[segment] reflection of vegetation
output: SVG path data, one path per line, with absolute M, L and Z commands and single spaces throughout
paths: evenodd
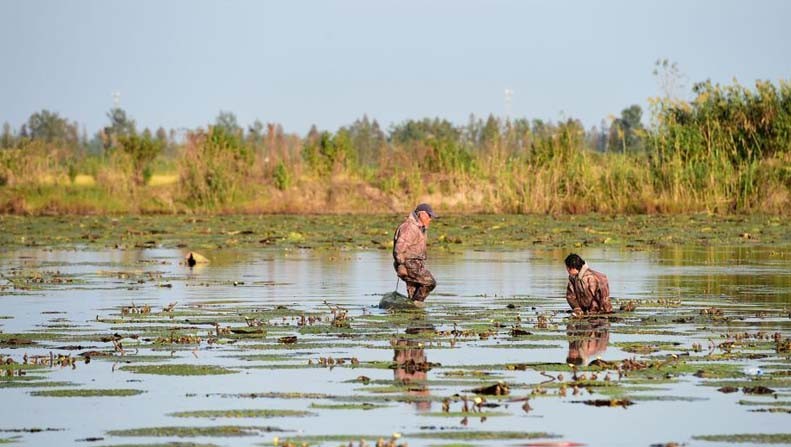
M 80 135 L 75 124 L 47 110 L 34 113 L 18 132 L 5 125 L 0 145 L 0 210 L 13 213 L 75 213 L 148 212 L 171 213 L 193 210 L 213 212 L 383 212 L 407 208 L 426 195 L 434 195 L 437 207 L 450 211 L 573 213 L 651 213 L 760 211 L 787 214 L 791 197 L 791 106 L 791 83 L 758 82 L 753 89 L 736 84 L 723 87 L 706 82 L 693 86 L 694 100 L 684 102 L 668 96 L 652 100 L 652 126 L 644 127 L 640 106 L 626 107 L 610 126 L 586 130 L 578 120 L 554 122 L 524 119 L 473 118 L 461 127 L 441 118 L 408 120 L 393 126 L 387 133 L 366 117 L 332 132 L 313 128 L 305 135 L 285 134 L 279 125 L 256 122 L 244 130 L 231 112 L 222 112 L 212 127 L 188 131 L 184 143 L 177 143 L 165 129 L 136 131 L 134 121 L 118 108 L 108 114 L 111 123 L 91 140 Z M 172 181 L 144 186 L 157 170 Z
M 760 248 L 741 246 L 718 246 L 693 248 L 678 246 L 664 248 L 659 255 L 660 263 L 672 266 L 682 266 L 695 272 L 687 275 L 669 274 L 657 276 L 657 290 L 682 296 L 694 296 L 704 298 L 719 298 L 726 296 L 742 300 L 788 301 L 791 288 L 791 275 L 762 272 L 762 266 L 785 258 L 783 251 L 770 247 Z M 714 229 L 707 224 L 698 224 L 706 237 L 715 240 L 722 229 Z M 723 265 L 738 265 L 740 268 L 727 268 Z M 769 245 L 783 244 L 778 241 Z

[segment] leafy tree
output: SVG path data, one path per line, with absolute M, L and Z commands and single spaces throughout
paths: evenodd
M 252 125 L 248 126 L 247 136 L 247 140 L 252 144 L 257 145 L 263 140 L 264 132 L 264 124 L 257 118 Z
M 303 158 L 312 169 L 317 173 L 321 175 L 328 174 L 337 169 L 353 167 L 356 163 L 356 154 L 354 153 L 349 131 L 341 127 L 335 135 L 327 131 L 322 132 L 317 138 L 309 136 L 306 140 L 302 152 Z
M 433 119 L 425 118 L 419 121 L 413 120 L 408 120 L 404 122 L 393 126 L 390 131 L 390 141 L 397 144 L 402 144 L 419 141 L 425 141 L 431 138 L 458 141 L 460 136 L 460 131 L 448 120 L 436 118 Z
M 107 149 L 118 145 L 120 137 L 125 137 L 136 134 L 136 123 L 127 115 L 126 111 L 118 107 L 114 107 L 106 115 L 110 122 L 110 124 L 104 128 L 104 148 Z
M 151 163 L 164 150 L 164 143 L 160 140 L 153 138 L 150 130 L 146 129 L 140 136 L 134 133 L 119 136 L 118 141 L 120 149 L 125 153 L 129 155 L 132 160 L 135 182 L 139 185 L 143 185 L 150 179 L 151 173 Z
M 642 115 L 642 110 L 639 105 L 633 105 L 621 111 L 621 117 L 614 120 L 610 128 L 609 141 L 609 148 L 619 150 L 623 152 L 640 150 L 644 147 L 642 139 L 642 135 L 645 131 L 641 121 Z
M 14 136 L 12 132 L 10 124 L 6 121 L 3 125 L 2 137 L 0 135 L 0 148 L 9 148 L 13 146 L 14 142 Z
M 60 117 L 58 113 L 49 111 L 45 109 L 30 116 L 27 123 L 27 128 L 30 138 L 42 140 L 49 142 L 69 143 L 76 144 L 78 141 L 78 131 L 76 125 L 70 123 L 64 118 Z
M 485 146 L 490 146 L 495 144 L 499 141 L 500 137 L 500 125 L 499 121 L 491 113 L 487 119 L 486 123 L 482 129 L 481 138 L 481 144 Z
M 302 151 L 302 156 L 307 165 L 317 171 L 319 167 L 319 156 L 320 158 L 319 149 L 322 135 L 318 130 L 315 124 L 311 126 L 311 127 L 304 141 Z
M 241 137 L 242 132 L 242 128 L 239 126 L 237 118 L 235 114 L 231 112 L 221 111 L 215 120 L 214 127 L 222 129 L 226 133 L 237 137 Z
M 358 119 L 350 126 L 346 128 L 353 148 L 357 154 L 359 160 L 362 165 L 371 166 L 375 166 L 378 162 L 381 151 L 386 144 L 386 137 L 376 120 L 370 121 L 366 114 L 362 119 Z
M 126 111 L 119 107 L 115 107 L 108 112 L 106 116 L 110 121 L 110 125 L 105 128 L 105 132 L 109 135 L 117 136 L 135 134 L 136 132 L 136 123 L 127 115 Z
M 208 132 L 200 131 L 188 134 L 184 157 L 180 166 L 181 178 L 181 184 L 188 202 L 203 206 L 210 206 L 230 202 L 243 189 L 244 185 L 250 174 L 253 155 L 252 151 L 236 136 L 228 133 L 223 127 L 212 126 Z

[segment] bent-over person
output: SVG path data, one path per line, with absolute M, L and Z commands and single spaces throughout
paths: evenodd
M 417 303 L 422 303 L 428 295 L 436 286 L 436 281 L 431 273 L 425 266 L 427 255 L 426 241 L 429 224 L 435 215 L 430 205 L 423 203 L 416 207 L 414 211 L 408 215 L 404 221 L 395 231 L 393 249 L 394 267 L 398 277 L 406 283 L 408 298 Z
M 579 255 L 572 253 L 565 258 L 565 265 L 569 276 L 566 294 L 566 300 L 576 316 L 585 313 L 611 313 L 613 310 L 609 294 L 609 285 L 607 277 L 602 273 L 592 270 Z

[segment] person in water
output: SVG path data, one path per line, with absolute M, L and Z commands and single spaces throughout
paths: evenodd
M 565 259 L 565 265 L 569 276 L 566 292 L 566 299 L 574 314 L 579 315 L 591 313 L 611 313 L 613 310 L 609 294 L 609 285 L 607 276 L 602 273 L 590 269 L 586 262 L 577 254 L 571 253 Z
M 430 205 L 423 203 L 415 208 L 399 226 L 395 232 L 393 248 L 394 268 L 398 277 L 406 283 L 408 298 L 416 303 L 422 303 L 436 286 L 436 281 L 432 274 L 425 266 L 427 255 L 426 241 L 428 228 L 431 222 L 436 216 Z

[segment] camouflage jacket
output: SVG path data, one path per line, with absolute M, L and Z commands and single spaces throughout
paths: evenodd
M 396 230 L 394 236 L 393 255 L 394 259 L 397 264 L 402 264 L 409 260 L 426 260 L 427 256 L 426 241 L 426 229 L 417 219 L 415 213 L 411 213 Z
M 602 273 L 590 269 L 585 263 L 578 274 L 574 276 L 569 276 L 569 280 L 566 293 L 566 298 L 572 309 L 580 309 L 586 312 L 612 312 L 612 307 L 609 295 L 609 286 L 607 277 Z

